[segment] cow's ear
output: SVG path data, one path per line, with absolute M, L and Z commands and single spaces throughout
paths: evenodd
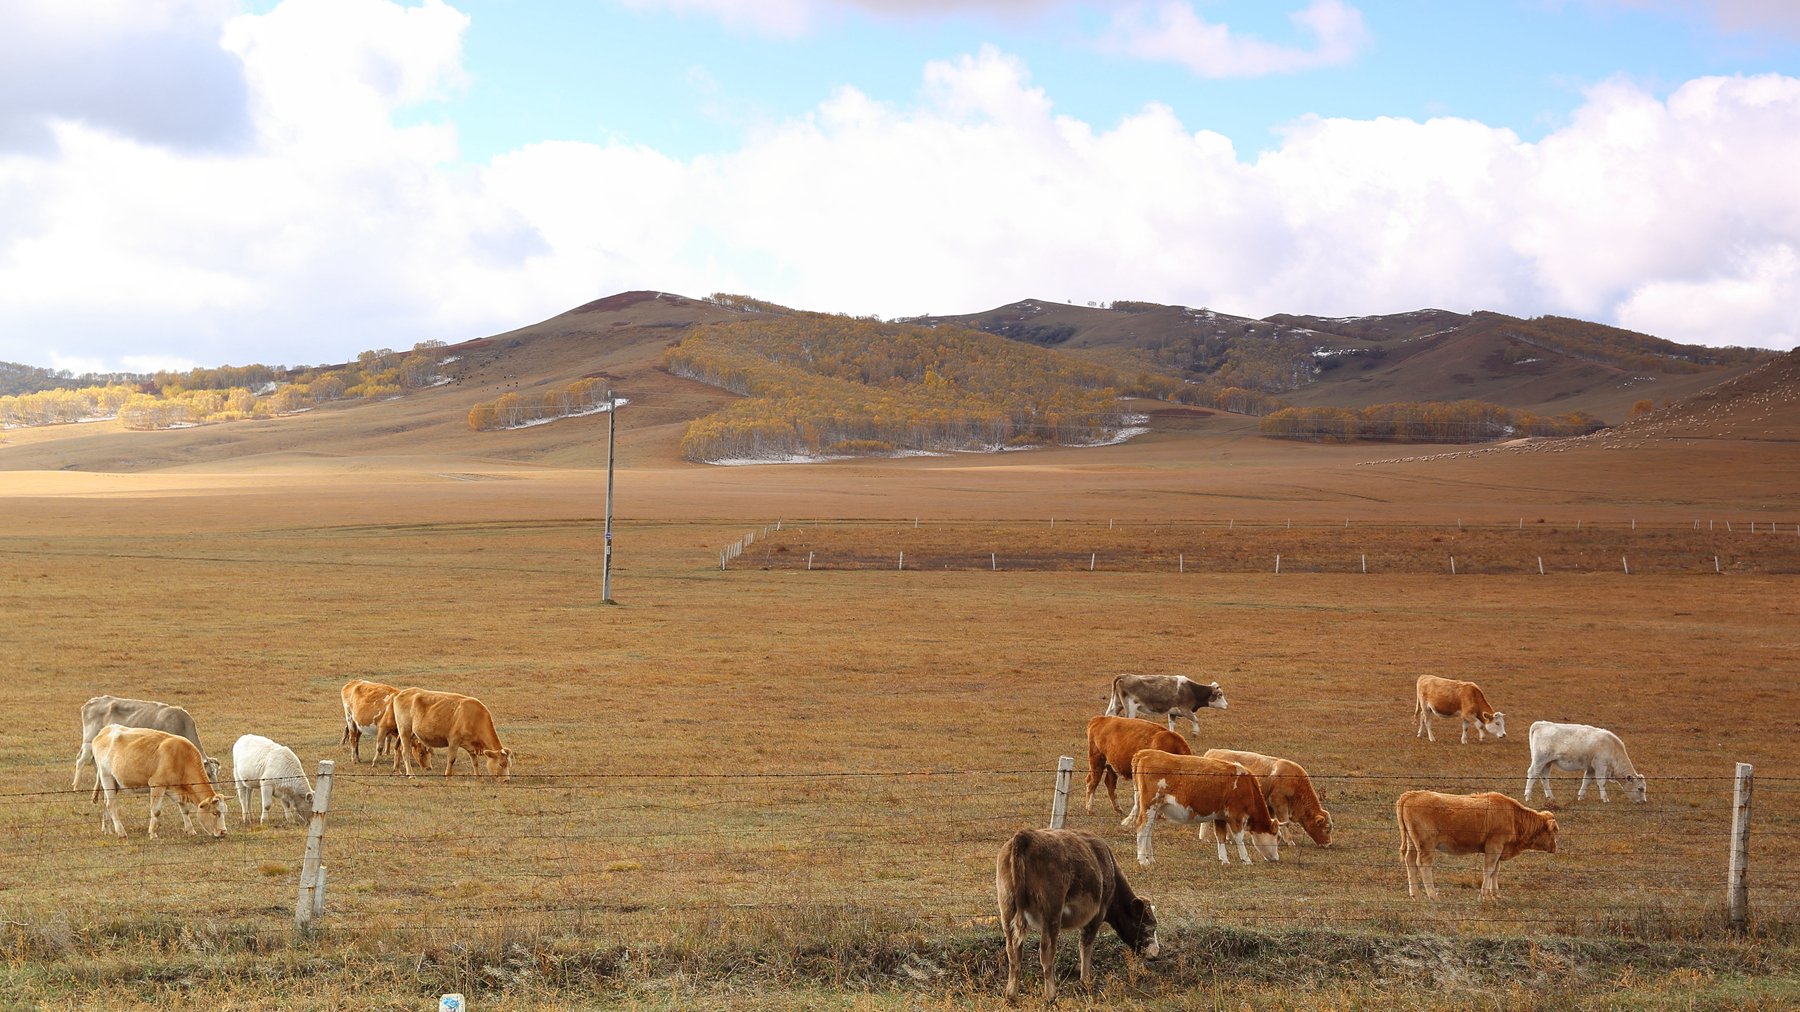
M 1216 689 L 1220 687 L 1220 683 L 1216 680 L 1211 683 L 1211 687 Z

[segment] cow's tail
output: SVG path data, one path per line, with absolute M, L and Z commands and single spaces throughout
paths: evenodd
M 1037 909 L 1036 899 L 1029 891 L 1029 879 L 1026 868 L 1026 855 L 1033 837 L 1032 830 L 1021 829 L 1014 834 L 1009 847 L 1009 869 L 1011 881 L 1012 916 L 1009 923 L 1003 925 L 1003 932 L 1007 938 L 1014 937 L 1015 930 L 1020 938 L 1024 935 L 1025 927 L 1021 913 L 1027 910 Z
M 1109 700 L 1109 704 L 1106 712 L 1106 716 L 1117 716 L 1125 710 L 1121 686 L 1122 676 L 1113 679 Z
M 1416 849 L 1411 838 L 1404 811 L 1407 796 L 1404 794 L 1395 801 L 1395 816 L 1399 833 L 1399 857 L 1403 864 L 1407 861 L 1409 854 Z

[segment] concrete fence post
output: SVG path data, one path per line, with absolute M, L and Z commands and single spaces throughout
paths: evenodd
M 1064 827 L 1075 760 L 1072 756 L 1059 757 L 1049 829 L 1063 829 Z
M 313 796 L 313 811 L 303 854 L 300 880 L 295 910 L 295 927 L 301 929 L 307 928 L 323 913 L 325 893 L 325 869 L 322 864 L 324 835 L 335 763 L 331 760 L 321 760 L 318 767 L 316 787 Z
M 1749 826 L 1752 804 L 1753 766 L 1747 763 L 1736 763 L 1731 839 L 1730 843 L 1727 890 L 1727 905 L 1730 924 L 1735 927 L 1744 927 L 1748 920 L 1748 888 L 1747 877 Z

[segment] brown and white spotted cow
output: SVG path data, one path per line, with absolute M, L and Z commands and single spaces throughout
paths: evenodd
M 1481 854 L 1482 872 L 1481 900 L 1498 899 L 1498 871 L 1500 863 L 1530 849 L 1555 854 L 1558 826 L 1550 811 L 1534 811 L 1498 791 L 1464 796 L 1412 790 L 1397 798 L 1395 812 L 1400 834 L 1399 856 L 1407 872 L 1409 897 L 1415 896 L 1415 880 L 1422 880 L 1427 897 L 1437 900 L 1433 876 L 1433 859 L 1437 851 L 1452 855 Z
M 1060 930 L 1080 930 L 1080 980 L 1085 984 L 1091 980 L 1091 955 L 1102 924 L 1109 924 L 1132 951 L 1154 958 L 1159 952 L 1154 906 L 1136 895 L 1118 867 L 1110 847 L 1093 833 L 1076 830 L 1022 829 L 1001 847 L 996 859 L 996 892 L 1008 963 L 1007 1001 L 1014 1001 L 1019 991 L 1022 944 L 1028 930 L 1040 930 L 1040 956 L 1046 1001 L 1055 1001 L 1057 994 L 1054 969 L 1056 943 Z
M 1473 722 L 1478 732 L 1478 741 L 1485 742 L 1485 733 L 1493 733 L 1498 739 L 1506 738 L 1504 713 L 1496 712 L 1488 703 L 1481 689 L 1475 683 L 1425 675 L 1419 677 L 1416 684 L 1415 712 L 1418 722 L 1418 735 L 1436 741 L 1431 729 L 1431 717 L 1459 717 L 1462 727 L 1461 741 L 1466 744 L 1468 726 Z
M 1149 749 L 1138 752 L 1132 761 L 1133 781 L 1137 796 L 1138 861 L 1144 866 L 1153 862 L 1152 831 L 1158 815 L 1173 822 L 1210 822 L 1218 839 L 1218 855 L 1222 863 L 1230 864 L 1225 841 L 1228 833 L 1237 844 L 1242 863 L 1252 863 L 1244 842 L 1247 832 L 1267 861 L 1279 861 L 1279 846 L 1274 825 L 1263 794 L 1254 775 L 1241 765 L 1203 757 L 1177 755 Z
M 1228 704 L 1217 682 L 1206 685 L 1181 676 L 1123 674 L 1114 679 L 1106 715 L 1136 718 L 1140 710 L 1151 715 L 1167 715 L 1167 729 L 1173 731 L 1173 721 L 1178 715 L 1189 719 L 1193 725 L 1193 732 L 1197 737 L 1201 731 L 1196 712 L 1205 708 L 1228 709 Z
M 1209 748 L 1203 756 L 1242 765 L 1256 776 L 1283 842 L 1294 844 L 1289 824 L 1296 823 L 1320 846 L 1329 846 L 1332 838 L 1332 821 L 1330 813 L 1323 808 L 1304 768 L 1293 761 L 1252 752 Z M 1207 827 L 1202 827 L 1201 838 L 1205 839 Z
M 1086 782 L 1086 811 L 1092 814 L 1095 790 L 1103 780 L 1116 813 L 1126 816 L 1120 825 L 1135 825 L 1136 807 L 1128 815 L 1120 808 L 1116 795 L 1116 784 L 1120 777 L 1131 779 L 1131 758 L 1139 751 L 1148 748 L 1180 755 L 1192 755 L 1184 736 L 1148 721 L 1121 717 L 1097 716 L 1090 719 L 1087 728 L 1090 768 Z

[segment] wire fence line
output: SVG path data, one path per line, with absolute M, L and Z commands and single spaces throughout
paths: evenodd
M 794 911 L 801 926 L 819 921 L 942 931 L 991 922 L 994 852 L 1016 829 L 1048 823 L 1054 771 L 1025 764 L 990 770 L 822 771 L 703 770 L 515 777 L 511 782 L 345 770 L 337 775 L 324 854 L 330 870 L 324 924 L 372 925 L 404 935 L 555 922 L 642 938 L 700 918 L 716 926 L 761 909 Z M 1215 844 L 1195 841 L 1196 826 L 1155 823 L 1155 863 L 1138 865 L 1135 833 L 1121 826 L 1102 786 L 1088 815 L 1078 770 L 1067 824 L 1108 839 L 1126 875 L 1169 924 L 1372 926 L 1383 929 L 1583 932 L 1646 930 L 1649 922 L 1694 926 L 1716 921 L 1724 901 L 1732 777 L 1695 775 L 1651 780 L 1649 802 L 1575 800 L 1576 776 L 1554 779 L 1555 802 L 1534 797 L 1529 807 L 1552 809 L 1560 827 L 1556 854 L 1526 853 L 1502 866 L 1500 903 L 1481 903 L 1476 859 L 1437 856 L 1438 902 L 1407 898 L 1394 821 L 1394 801 L 1406 789 L 1518 792 L 1512 778 L 1330 773 L 1311 777 L 1334 822 L 1332 846 L 1319 848 L 1298 831 L 1277 862 L 1219 862 Z M 235 812 L 225 839 L 188 838 L 166 808 L 160 841 L 143 836 L 144 797 L 126 798 L 127 840 L 102 835 L 81 791 L 0 794 L 12 817 L 0 821 L 0 921 L 100 923 L 120 916 L 118 897 L 128 896 L 130 910 L 212 922 L 279 923 L 291 907 L 304 832 L 300 826 L 244 830 Z M 1757 917 L 1792 922 L 1800 912 L 1800 778 L 1759 777 L 1751 836 L 1751 904 Z M 1129 781 L 1120 781 L 1120 806 L 1130 808 Z

